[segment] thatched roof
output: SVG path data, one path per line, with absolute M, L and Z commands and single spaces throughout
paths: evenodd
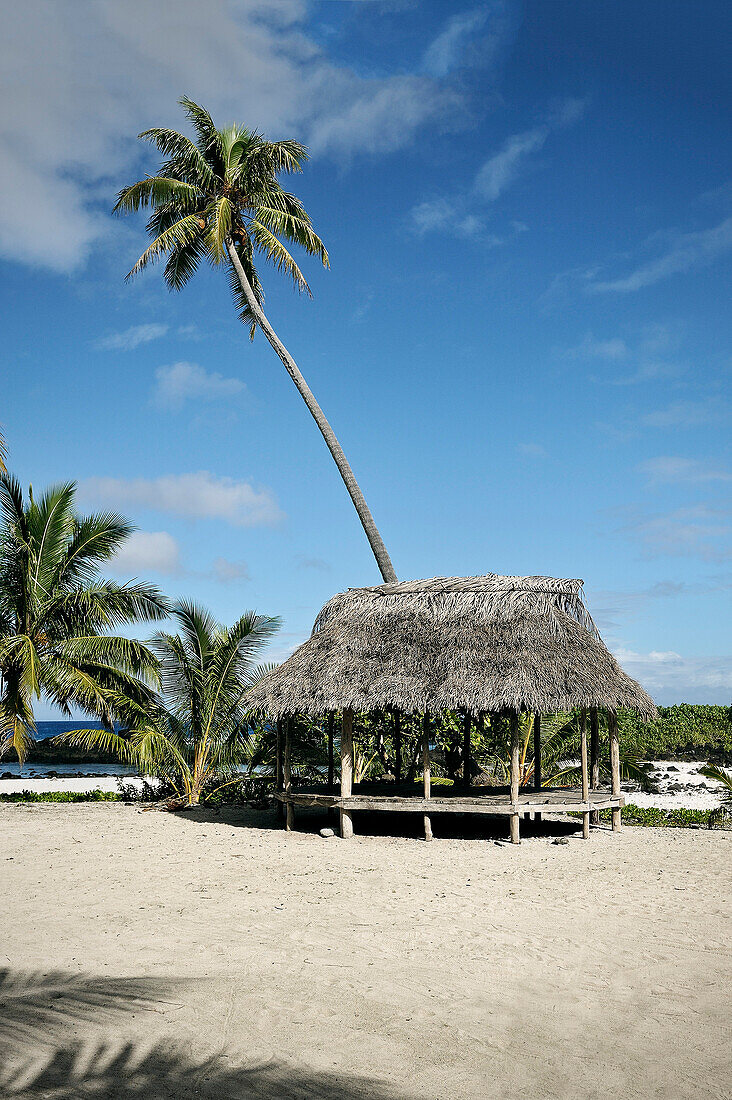
M 506 708 L 547 712 L 577 707 L 632 708 L 647 718 L 655 714 L 654 704 L 640 686 L 624 672 L 602 642 L 582 598 L 582 581 L 539 577 L 504 577 L 490 574 L 484 577 L 438 578 L 352 589 L 334 596 L 319 613 L 311 637 L 283 664 L 265 676 L 250 693 L 251 704 L 272 717 L 304 712 L 314 716 L 348 707 L 361 712 L 395 707 L 405 712 L 459 710 L 494 712 Z

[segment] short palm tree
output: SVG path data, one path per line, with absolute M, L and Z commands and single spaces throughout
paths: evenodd
M 74 483 L 58 485 L 26 501 L 18 480 L 6 473 L 0 475 L 0 756 L 12 746 L 23 763 L 35 731 L 33 700 L 43 694 L 67 716 L 73 706 L 111 725 L 128 698 L 142 706 L 153 697 L 150 686 L 157 680 L 157 660 L 143 644 L 123 637 L 109 636 L 107 632 L 116 625 L 166 617 L 166 602 L 155 587 L 140 583 L 118 584 L 100 577 L 99 567 L 111 559 L 133 529 L 114 512 L 78 517 L 74 511 Z
M 205 109 L 184 96 L 180 102 L 195 131 L 195 141 L 168 128 L 152 128 L 138 136 L 153 143 L 165 159 L 158 174 L 135 183 L 121 191 L 114 211 L 129 212 L 150 206 L 153 212 L 146 227 L 153 240 L 129 273 L 129 278 L 163 256 L 168 256 L 163 278 L 171 289 L 181 290 L 194 273 L 202 259 L 229 266 L 233 293 L 242 321 L 249 326 L 251 338 L 259 327 L 281 360 L 319 427 L 353 502 L 385 582 L 397 579 L 378 529 L 335 434 L 295 362 L 263 312 L 263 291 L 254 258 L 257 253 L 291 278 L 296 288 L 309 293 L 307 281 L 283 240 L 296 245 L 328 266 L 328 254 L 299 198 L 282 188 L 277 176 L 301 171 L 308 154 L 306 148 L 295 140 L 270 142 L 258 133 L 239 125 L 218 129 Z
M 245 612 L 231 628 L 217 624 L 209 612 L 195 604 L 184 601 L 176 603 L 171 612 L 180 633 L 157 632 L 149 643 L 160 662 L 161 694 L 153 706 L 131 703 L 126 710 L 127 728 L 122 734 L 111 730 L 80 730 L 58 737 L 58 742 L 115 753 L 123 762 L 136 766 L 142 774 L 154 775 L 167 781 L 175 790 L 182 805 L 198 805 L 203 791 L 214 782 L 220 787 L 231 781 L 241 761 L 246 760 L 252 748 L 246 733 L 246 691 L 259 675 L 254 660 L 279 626 L 279 620 Z

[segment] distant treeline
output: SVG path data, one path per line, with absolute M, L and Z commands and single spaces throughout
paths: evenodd
M 705 705 L 681 704 L 658 708 L 659 718 L 646 724 L 629 712 L 619 714 L 620 739 L 623 748 L 640 759 L 660 759 L 681 756 L 690 756 L 728 765 L 732 763 L 732 707 Z M 28 764 L 81 764 L 88 763 L 111 764 L 120 763 L 116 757 L 100 752 L 92 752 L 66 745 L 60 746 L 46 740 L 35 743 L 27 758 Z M 445 722 L 436 719 L 437 726 L 454 727 L 459 730 L 459 716 L 444 716 Z M 15 752 L 11 749 L 2 760 L 18 761 Z M 485 749 L 494 752 L 496 748 L 488 734 Z M 568 746 L 574 751 L 574 741 Z M 262 730 L 261 735 L 266 738 L 266 731 Z
M 721 706 L 681 704 L 658 708 L 659 718 L 644 724 L 631 714 L 621 715 L 619 723 L 621 743 L 640 758 L 655 759 L 686 755 L 726 763 L 732 762 L 732 706 Z
M 54 745 L 50 739 L 36 742 L 29 751 L 26 760 L 26 765 L 39 764 L 82 764 L 86 763 L 103 764 L 119 764 L 119 759 L 112 754 L 101 752 L 92 752 L 66 745 Z M 17 763 L 18 759 L 16 751 L 10 748 L 0 761 L 0 772 L 2 763 L 7 762 Z

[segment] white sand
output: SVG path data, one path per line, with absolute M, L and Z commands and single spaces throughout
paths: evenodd
M 642 807 L 655 807 L 667 809 L 681 807 L 690 809 L 709 810 L 718 807 L 722 799 L 722 790 L 720 785 L 700 774 L 699 769 L 704 766 L 704 762 L 658 761 L 653 764 L 653 775 L 658 787 L 658 792 L 648 793 L 625 790 L 626 801 Z M 668 788 L 679 785 L 683 789 L 676 791 Z
M 27 778 L 21 777 L 10 779 L 0 780 L 0 793 L 14 793 L 23 791 L 40 792 L 66 791 L 73 792 L 89 792 L 95 790 L 114 792 L 119 790 L 118 779 L 121 778 L 125 785 L 129 785 L 139 789 L 144 781 L 139 777 L 133 776 L 118 777 L 114 776 L 94 776 L 92 777 L 59 777 Z
M 517 848 L 474 840 L 417 840 L 359 836 L 348 842 L 270 829 L 271 817 L 244 811 L 167 815 L 115 804 L 0 806 L 3 960 L 17 984 L 0 991 L 0 1038 L 7 1041 L 4 1093 L 16 1097 L 234 1100 L 301 1098 L 571 1100 L 729 1098 L 730 872 L 732 833 L 624 828 L 619 835 L 603 830 L 561 846 L 534 839 Z M 14 1066 L 27 1066 L 11 1086 Z
M 627 802 L 643 807 L 706 809 L 715 809 L 720 803 L 720 790 L 718 785 L 698 774 L 702 763 L 671 761 L 656 761 L 653 766 L 659 790 L 650 794 L 636 791 L 632 784 L 623 784 L 623 789 Z M 59 777 L 0 779 L 0 793 L 11 793 L 25 790 L 41 792 L 66 790 L 88 792 L 96 789 L 104 791 L 118 791 L 117 777 L 92 777 L 74 778 Z M 139 789 L 143 781 L 137 777 L 125 776 L 123 782 Z M 679 784 L 683 790 L 668 792 L 670 784 Z

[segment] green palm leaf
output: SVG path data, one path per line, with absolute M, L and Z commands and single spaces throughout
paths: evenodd
M 154 655 L 139 642 L 106 634 L 111 627 L 167 615 L 167 604 L 155 587 L 142 583 L 121 584 L 103 579 L 98 571 L 123 544 L 133 528 L 114 512 L 78 518 L 73 509 L 75 489 L 73 484 L 54 485 L 40 495 L 25 501 L 18 481 L 4 473 L 0 479 L 0 753 L 14 746 L 22 763 L 34 735 L 33 699 L 44 695 L 67 715 L 75 706 L 111 726 L 131 701 L 147 706 L 154 697 L 150 685 L 157 684 L 158 670 Z

